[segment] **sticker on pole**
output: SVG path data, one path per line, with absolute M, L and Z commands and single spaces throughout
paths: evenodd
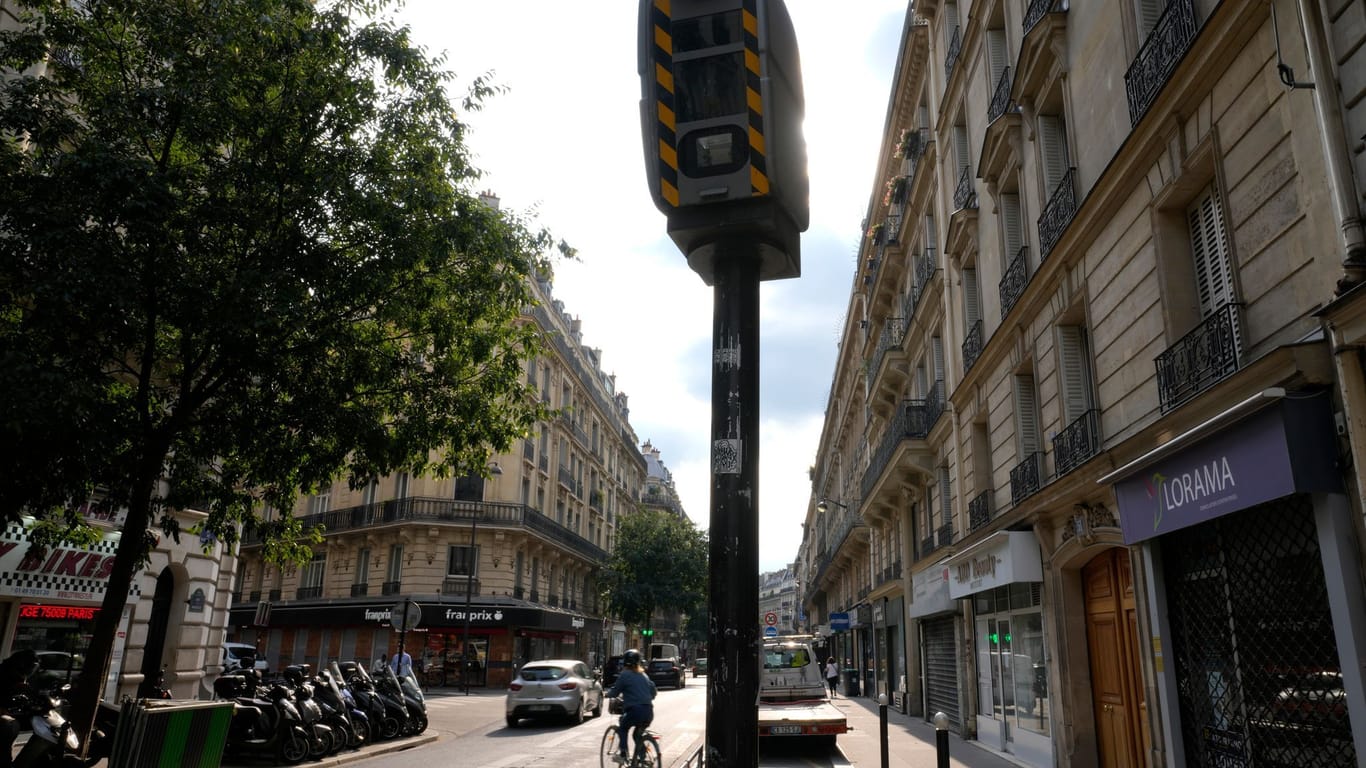
M 419 624 L 421 620 L 421 610 L 419 605 L 413 601 L 405 599 L 396 603 L 390 610 L 390 622 L 394 628 L 404 632 L 413 631 Z

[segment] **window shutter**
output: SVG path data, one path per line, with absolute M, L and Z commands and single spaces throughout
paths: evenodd
M 1088 355 L 1085 329 L 1079 326 L 1060 326 L 1058 330 L 1059 348 L 1059 361 L 1062 387 L 1064 420 L 1070 425 L 1091 408 L 1091 402 L 1087 355 Z
M 957 164 L 953 180 L 955 184 L 964 169 L 970 167 L 970 156 L 967 127 L 963 124 L 956 124 L 953 128 L 953 138 L 955 157 Z
M 1017 426 L 1022 460 L 1029 455 L 1039 450 L 1039 438 L 1038 421 L 1033 376 L 1017 375 L 1015 379 L 1015 395 L 1017 410 Z
M 1188 211 L 1188 217 L 1198 296 L 1202 317 L 1206 317 L 1225 304 L 1234 300 L 1232 272 L 1221 208 L 1212 186 L 1202 191 Z
M 1166 5 L 1166 0 L 1137 0 L 1136 15 L 1140 44 L 1144 43 L 1156 25 L 1159 18 Z
M 975 269 L 970 268 L 963 270 L 963 283 L 965 316 L 966 324 L 969 329 L 980 319 L 980 301 L 978 292 L 977 275 Z
M 1002 75 L 1007 65 L 1007 49 L 1006 34 L 1004 29 L 989 29 L 987 33 L 987 39 L 991 80 L 989 87 L 994 90 Z
M 935 381 L 942 381 L 945 377 L 944 350 L 942 338 L 937 335 L 932 338 L 933 361 L 934 365 L 933 377 Z
M 939 491 L 941 506 L 941 525 L 946 525 L 952 522 L 951 489 L 951 479 L 949 469 L 947 465 L 941 465 L 939 469 Z
M 922 400 L 928 395 L 929 386 L 926 368 L 923 363 L 917 366 L 916 373 L 916 378 L 918 393 Z
M 1042 157 L 1045 188 L 1045 199 L 1050 198 L 1060 183 L 1067 169 L 1067 161 L 1065 139 L 1065 127 L 1061 118 L 1054 115 L 1045 115 L 1039 117 L 1039 135 Z
M 1004 266 L 1008 266 L 1015 258 L 1023 244 L 1022 239 L 1020 200 L 1018 194 L 1004 194 L 1001 199 L 1002 219 L 1005 249 L 1004 260 Z
M 932 215 L 926 215 L 924 225 L 925 247 L 932 250 L 937 248 L 935 220 Z
M 917 123 L 920 128 L 929 128 L 929 111 L 927 105 L 921 104 L 918 109 L 918 118 Z

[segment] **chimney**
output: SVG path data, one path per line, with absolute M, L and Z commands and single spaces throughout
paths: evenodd
M 500 198 L 492 191 L 487 190 L 479 193 L 479 198 L 481 202 L 489 208 L 495 211 L 500 210 Z

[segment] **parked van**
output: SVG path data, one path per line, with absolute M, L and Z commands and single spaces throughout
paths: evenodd
M 261 673 L 266 672 L 268 666 L 266 660 L 258 655 L 256 647 L 250 644 L 231 642 L 223 643 L 223 673 L 228 673 L 248 668 L 252 668 Z

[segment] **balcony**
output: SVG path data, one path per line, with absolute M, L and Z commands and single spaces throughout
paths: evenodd
M 1092 409 L 1087 411 L 1053 438 L 1055 468 L 1058 476 L 1064 475 L 1081 465 L 1099 452 L 1101 441 L 1099 425 L 1099 410 Z
M 531 589 L 529 595 L 529 600 L 534 603 L 540 603 L 540 592 L 536 589 Z
M 368 583 L 360 583 L 351 585 L 350 593 L 352 597 L 356 597 L 367 596 L 369 591 L 369 587 Z
M 1170 0 L 1124 76 L 1131 123 L 1135 127 L 1147 112 L 1187 52 L 1198 31 L 1193 0 Z
M 242 603 L 242 591 L 231 592 L 231 604 L 235 606 Z
M 974 532 L 986 526 L 991 520 L 993 513 L 993 489 L 987 489 L 972 499 L 968 504 L 969 524 L 969 532 Z
M 1166 413 L 1227 377 L 1238 370 L 1241 344 L 1240 319 L 1240 304 L 1226 303 L 1216 310 L 1196 327 L 1155 359 L 1161 410 Z
M 956 26 L 953 30 L 947 50 L 945 61 L 945 79 L 946 85 L 950 82 L 959 57 L 961 53 L 962 42 L 961 33 L 961 27 Z
M 982 352 L 984 343 L 983 336 L 983 321 L 979 319 L 969 328 L 962 346 L 962 350 L 964 362 L 964 374 L 970 371 Z
M 925 402 L 925 422 L 927 431 L 933 427 L 943 413 L 945 405 L 944 391 L 945 387 L 943 379 L 938 379 L 934 383 L 927 394 Z
M 558 595 L 552 593 L 549 596 L 546 604 L 552 607 L 557 607 L 560 605 L 560 601 Z
M 1019 250 L 1006 269 L 999 286 L 1000 297 L 1002 309 L 1002 318 L 1006 317 L 1024 292 L 1030 279 L 1028 256 L 1028 246 L 1023 246 Z
M 1059 2 L 1059 0 L 1031 0 L 1027 8 L 1023 22 L 1024 35 L 1028 35 L 1033 29 Z
M 1044 466 L 1044 453 L 1039 450 L 1026 456 L 1025 460 L 1010 471 L 1010 478 L 1012 503 L 1017 505 L 1034 493 L 1041 489 L 1045 477 Z
M 567 466 L 561 465 L 558 468 L 558 479 L 560 483 L 570 490 L 574 489 L 576 485 L 573 472 Z
M 320 598 L 322 594 L 322 586 L 315 586 L 311 587 L 301 587 L 296 590 L 296 599 L 303 600 Z
M 965 165 L 961 170 L 955 189 L 953 200 L 955 211 L 977 207 L 974 182 L 970 166 Z
M 276 602 L 282 600 L 282 590 L 278 589 L 273 589 L 268 591 L 268 602 Z
M 524 441 L 522 455 L 525 461 L 530 462 L 534 462 L 535 456 L 535 449 L 533 443 L 529 441 Z
M 925 400 L 904 400 L 883 435 L 876 452 L 871 457 L 862 479 L 861 490 L 863 498 L 869 498 L 901 442 L 909 440 L 924 440 L 928 433 L 929 422 L 927 420 Z
M 259 590 L 253 590 L 250 594 L 249 598 L 249 602 L 253 603 L 257 603 L 261 600 L 262 592 Z
M 1069 168 L 1060 180 L 1057 186 L 1053 191 L 1038 221 L 1038 227 L 1040 243 L 1040 262 L 1047 258 L 1075 215 L 1077 207 L 1075 188 L 1075 168 Z
M 920 540 L 920 546 L 918 552 L 919 558 L 923 558 L 929 555 L 936 549 L 935 542 L 935 535 L 932 533 Z
M 951 521 L 944 524 L 938 528 L 935 535 L 937 548 L 942 548 L 951 545 L 954 541 L 954 529 Z
M 877 346 L 874 353 L 871 370 L 875 379 L 881 368 L 886 354 L 893 349 L 899 350 L 905 338 L 906 323 L 903 317 L 893 317 L 887 319 L 880 334 Z
M 994 90 L 988 109 L 988 123 L 994 122 L 1006 113 L 1011 104 L 1011 70 L 1008 65 L 1003 70 Z
M 387 581 L 382 583 L 381 588 L 381 595 L 386 596 L 400 594 L 401 590 L 401 581 Z
M 439 593 L 446 596 L 477 596 L 480 592 L 480 581 L 467 575 L 448 575 L 443 578 Z
M 915 271 L 912 289 L 911 303 L 917 308 L 926 288 L 938 269 L 936 258 L 935 247 L 927 245 L 922 253 L 915 259 Z M 908 321 L 911 316 L 907 315 Z
M 548 456 L 543 453 L 537 460 L 537 466 L 540 472 L 548 474 Z

